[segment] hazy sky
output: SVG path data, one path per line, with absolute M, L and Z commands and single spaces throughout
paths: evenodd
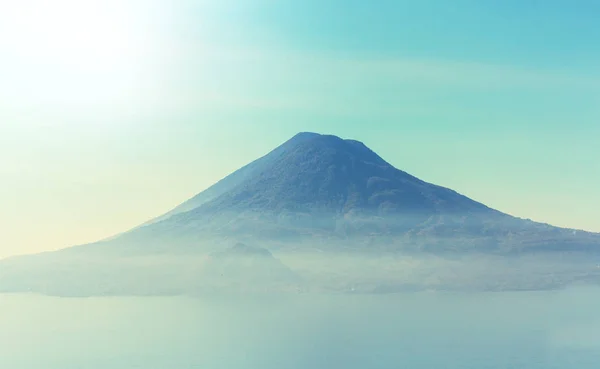
M 91 241 L 125 230 L 173 207 L 254 158 L 264 154 L 299 131 L 317 131 L 361 140 L 394 165 L 430 182 L 450 187 L 490 206 L 515 215 L 564 226 L 600 231 L 600 22 L 600 4 L 596 1 L 478 1 L 233 0 L 213 1 L 97 0 L 22 0 L 0 4 L 0 256 L 58 248 Z

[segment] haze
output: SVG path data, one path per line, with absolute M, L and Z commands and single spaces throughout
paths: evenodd
M 598 6 L 589 2 L 579 4 L 502 2 L 381 2 L 376 6 L 354 1 L 315 2 L 225 1 L 220 2 L 98 1 L 26 1 L 0 3 L 0 223 L 0 256 L 36 252 L 94 241 L 124 231 L 175 206 L 300 131 L 326 132 L 361 139 L 396 166 L 431 182 L 442 184 L 507 213 L 572 228 L 600 231 L 598 222 L 600 171 L 599 147 L 600 91 Z
M 366 296 L 278 295 L 247 297 L 221 295 L 206 299 L 170 298 L 113 298 L 65 299 L 35 296 L 0 296 L 0 355 L 4 364 L 14 369 L 112 368 L 117 369 L 142 368 L 154 369 L 173 368 L 282 368 L 396 368 L 400 365 L 416 369 L 439 367 L 460 369 L 522 367 L 537 369 L 571 368 L 596 369 L 600 344 L 598 313 L 595 308 L 599 303 L 597 289 L 573 289 L 556 293 L 458 294 L 401 294 L 375 298 Z

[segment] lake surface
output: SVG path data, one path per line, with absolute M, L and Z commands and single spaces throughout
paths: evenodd
M 583 288 L 566 291 L 541 292 L 458 294 L 422 293 L 375 296 L 279 295 L 243 297 L 239 296 L 200 298 L 168 297 L 60 298 L 31 295 L 0 295 L 0 362 L 3 368 L 20 369 L 69 369 L 73 368 L 114 369 L 137 368 L 154 369 L 201 368 L 312 369 L 351 368 L 461 368 L 597 369 L 600 357 L 600 290 Z

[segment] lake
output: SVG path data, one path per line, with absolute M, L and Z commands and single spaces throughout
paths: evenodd
M 61 298 L 32 295 L 0 295 L 0 362 L 3 368 L 20 369 L 101 369 L 254 368 L 258 369 L 405 368 L 477 368 L 580 369 L 597 368 L 600 358 L 600 289 L 575 288 L 567 291 L 458 294 L 450 293 L 413 293 L 374 296 L 356 295 L 290 295 L 186 297 L 129 297 Z

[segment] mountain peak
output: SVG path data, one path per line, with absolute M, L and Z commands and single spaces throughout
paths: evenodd
M 398 234 L 425 222 L 432 217 L 451 214 L 467 214 L 475 212 L 492 212 L 492 210 L 451 190 L 427 183 L 394 167 L 361 142 L 332 135 L 303 132 L 296 135 L 263 157 L 240 169 L 186 203 L 178 211 L 160 219 L 162 227 L 174 229 L 182 226 L 190 229 L 201 223 L 200 228 L 221 233 L 266 237 L 320 231 L 346 235 L 355 231 L 364 234 Z
M 322 134 L 313 132 L 309 132 L 305 131 L 306 132 L 300 132 L 293 136 L 290 140 L 296 140 L 294 141 L 301 140 L 310 139 L 322 136 Z
M 346 145 L 362 146 L 366 147 L 365 143 L 352 139 L 345 139 L 335 135 L 331 134 L 325 134 L 310 132 L 299 132 L 281 146 L 285 146 L 287 144 L 319 143 L 325 145 L 333 145 L 331 146 L 339 145 L 348 144 Z
M 392 166 L 361 142 L 353 139 L 344 139 L 336 135 L 307 132 L 302 132 L 295 135 L 289 140 L 271 152 L 268 156 L 273 156 L 274 153 L 295 151 L 298 154 L 303 153 L 324 159 L 332 158 L 332 155 L 337 154 L 339 159 L 343 156 L 354 159 L 357 161 L 364 161 L 373 163 L 384 166 L 390 167 Z M 288 157 L 292 161 L 298 158 Z

